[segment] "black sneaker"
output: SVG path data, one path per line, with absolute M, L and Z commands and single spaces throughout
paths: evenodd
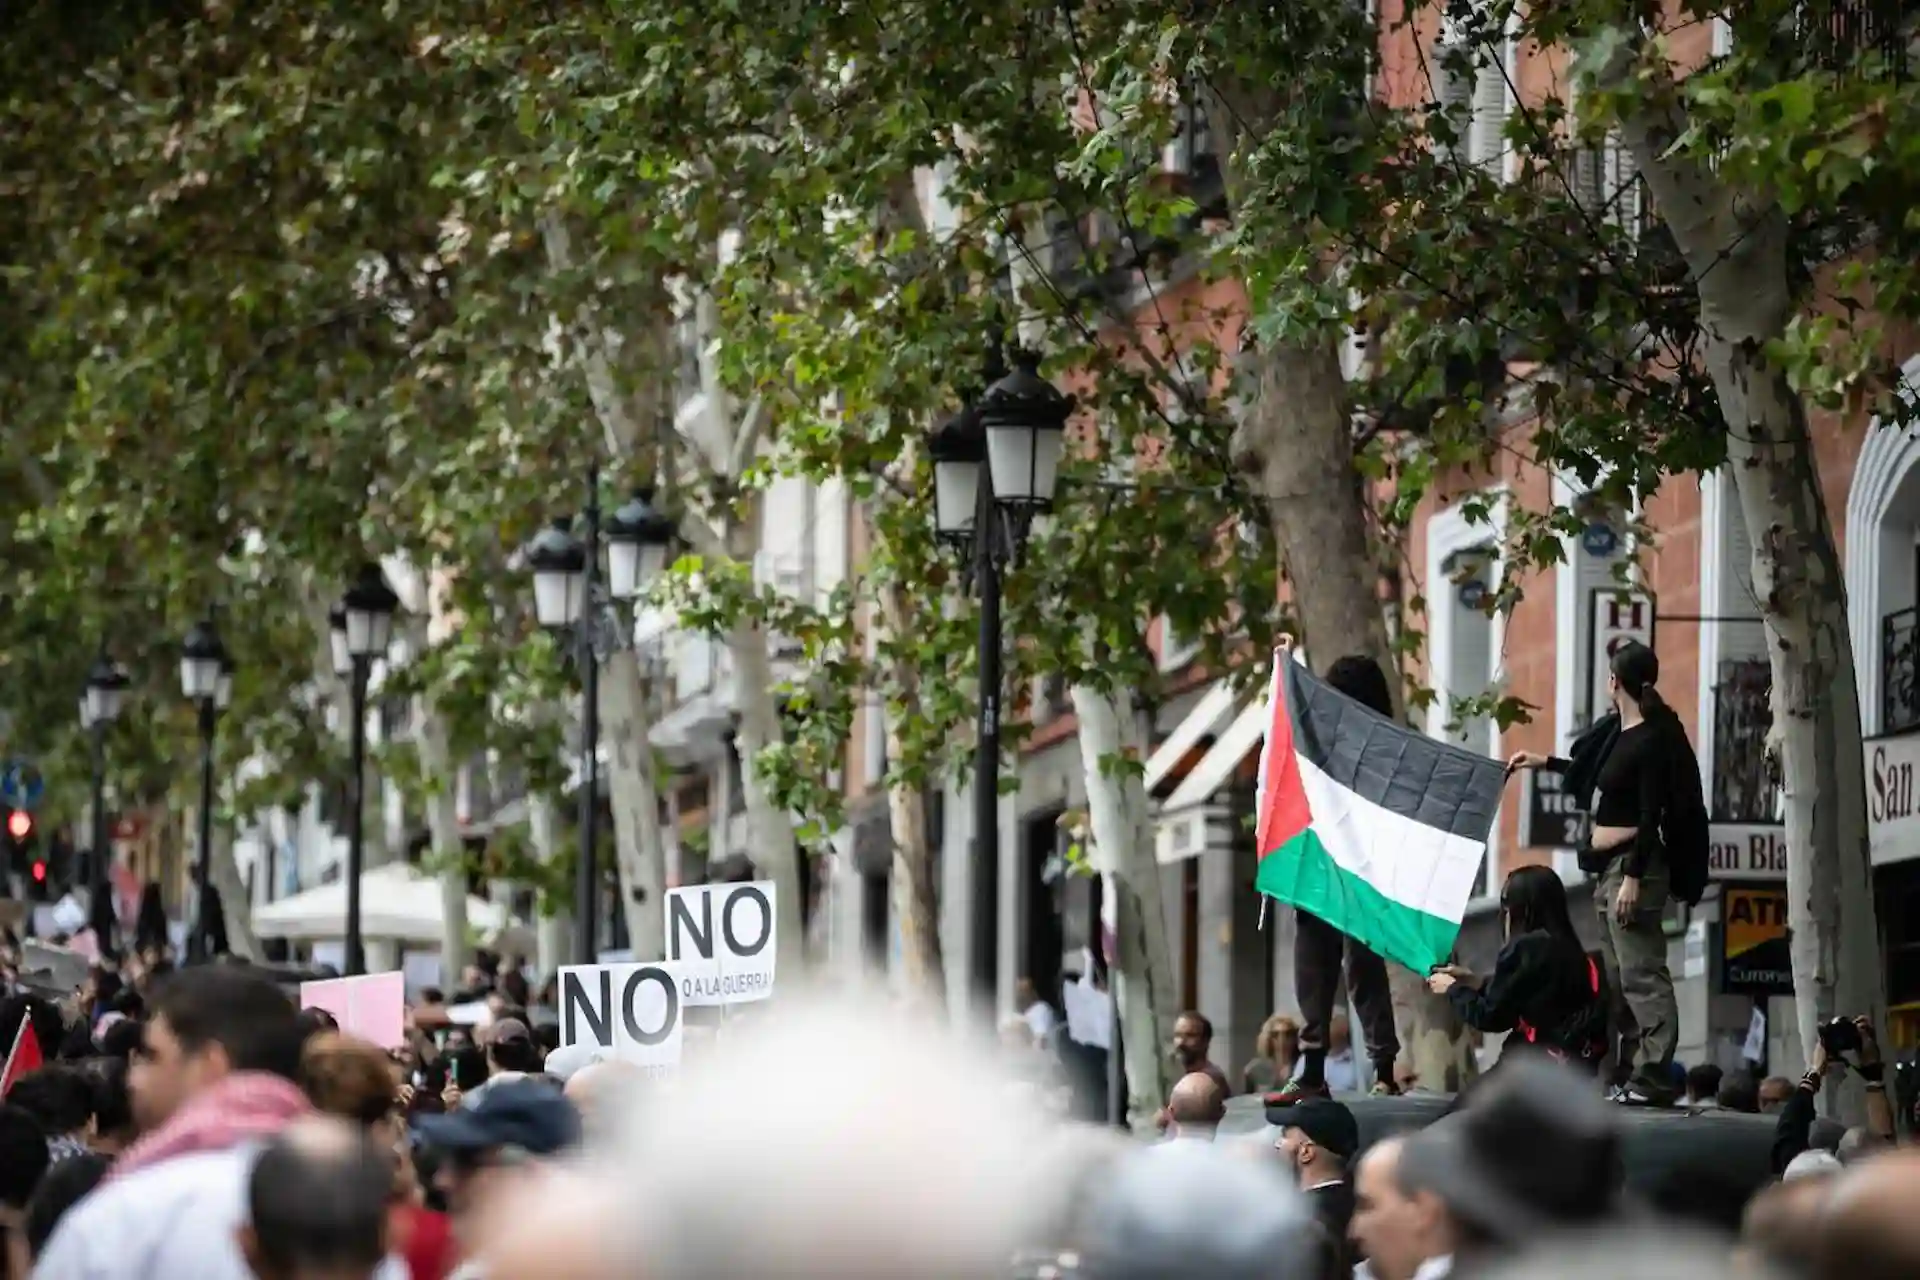
M 1675 1097 L 1671 1092 L 1650 1088 L 1641 1081 L 1633 1080 L 1618 1088 L 1611 1099 L 1620 1105 L 1634 1107 L 1671 1107 Z

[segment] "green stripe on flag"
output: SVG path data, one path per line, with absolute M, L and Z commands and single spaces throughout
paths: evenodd
M 1460 925 L 1390 900 L 1375 887 L 1335 862 L 1311 827 L 1260 859 L 1255 884 L 1259 892 L 1300 908 L 1358 940 L 1383 957 L 1398 962 L 1421 976 L 1449 959 Z

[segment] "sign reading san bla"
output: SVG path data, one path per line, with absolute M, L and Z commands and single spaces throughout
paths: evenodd
M 1709 830 L 1709 860 L 1712 877 L 1717 880 L 1784 880 L 1787 874 L 1788 850 L 1783 827 L 1777 824 L 1714 823 Z

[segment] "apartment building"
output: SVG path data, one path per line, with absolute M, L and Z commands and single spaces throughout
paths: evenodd
M 1625 637 L 1652 643 L 1663 659 L 1662 687 L 1693 733 L 1713 823 L 1716 884 L 1699 908 L 1672 918 L 1672 968 L 1681 993 L 1683 1059 L 1737 1065 L 1762 1012 L 1768 1061 L 1789 1074 L 1803 1062 L 1789 996 L 1729 962 L 1729 955 L 1783 947 L 1785 848 L 1780 789 L 1767 760 L 1770 678 L 1745 529 L 1728 473 L 1675 477 L 1639 513 L 1608 512 L 1575 479 L 1530 466 L 1508 451 L 1489 474 L 1446 476 L 1413 522 L 1407 591 L 1428 598 L 1424 680 L 1441 695 L 1426 719 L 1426 731 L 1496 757 L 1521 749 L 1559 752 L 1607 701 L 1603 654 Z M 1291 912 L 1269 912 L 1262 929 L 1248 826 L 1263 718 L 1260 702 L 1188 674 L 1179 636 L 1155 635 L 1173 694 L 1153 710 L 1156 744 L 1145 773 L 1159 810 L 1158 846 L 1179 1001 L 1214 1018 L 1223 1062 L 1247 1057 L 1260 1020 L 1292 1006 Z M 1813 422 L 1822 487 L 1844 559 L 1863 715 L 1875 877 L 1896 1040 L 1920 1040 L 1920 830 L 1910 783 L 1920 756 L 1920 474 L 1911 469 L 1920 445 L 1871 421 L 1821 414 Z M 1034 698 L 1036 728 L 1018 764 L 1019 789 L 1002 800 L 993 969 L 1003 1011 L 1018 976 L 1048 984 L 1091 931 L 1089 882 L 1059 875 L 1059 814 L 1085 803 L 1072 711 L 1043 689 Z M 1402 0 L 1378 4 L 1383 61 L 1373 91 L 1400 105 L 1443 97 L 1470 112 L 1466 158 L 1512 180 L 1501 136 L 1515 104 L 1565 92 L 1566 60 L 1510 41 L 1469 78 L 1429 86 L 1433 42 L 1446 38 L 1436 14 L 1405 28 Z M 1530 863 L 1554 865 L 1577 897 L 1576 919 L 1592 925 L 1591 893 L 1568 848 L 1564 797 L 1515 782 L 1496 829 L 1460 945 L 1468 964 L 1488 964 L 1499 942 L 1498 887 L 1508 871 Z M 1584 512 L 1587 526 L 1552 572 L 1531 574 L 1511 615 L 1488 615 L 1483 596 L 1498 579 L 1504 511 L 1552 504 Z M 961 1006 L 975 933 L 969 926 L 971 800 L 955 788 L 944 805 L 943 930 L 952 993 Z M 1627 156 L 1604 147 L 1576 166 L 1575 184 L 1657 250 L 1658 224 Z M 1207 283 L 1175 273 L 1135 300 L 1134 321 L 1144 330 L 1202 295 L 1214 307 L 1237 300 L 1233 282 Z M 1540 709 L 1532 722 L 1501 731 L 1487 721 L 1459 721 L 1449 704 L 1495 688 Z M 1694 64 L 1726 49 L 1725 27 L 1702 23 L 1673 37 L 1675 56 Z M 1168 150 L 1168 177 L 1204 185 L 1210 175 L 1204 134 Z M 1920 333 L 1895 353 L 1920 386 Z M 1468 518 L 1468 498 L 1493 499 L 1491 524 Z M 1074 281 L 1071 253 L 1052 272 Z M 1629 528 L 1629 513 L 1647 530 L 1642 541 Z

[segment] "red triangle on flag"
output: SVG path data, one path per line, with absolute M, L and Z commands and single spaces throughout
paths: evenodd
M 20 1078 L 40 1068 L 44 1063 L 42 1051 L 30 1018 L 23 1009 L 21 1022 L 5 1064 L 4 1072 L 0 1072 L 0 1098 L 4 1098 Z

